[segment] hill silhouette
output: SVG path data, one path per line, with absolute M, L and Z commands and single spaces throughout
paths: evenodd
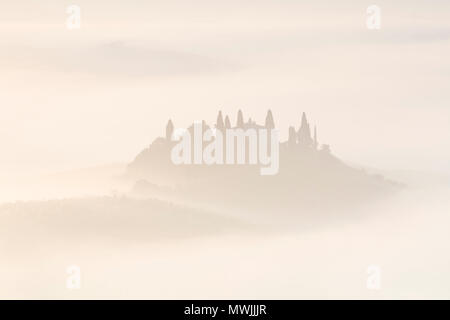
M 317 129 L 312 130 L 305 113 L 303 112 L 298 129 L 290 126 L 288 140 L 279 142 L 279 173 L 272 176 L 261 176 L 258 166 L 247 164 L 220 165 L 216 164 L 176 165 L 171 161 L 170 152 L 177 142 L 173 141 L 174 125 L 170 119 L 167 125 L 165 137 L 157 137 L 150 146 L 142 151 L 127 167 L 126 177 L 136 182 L 133 192 L 142 196 L 149 195 L 201 205 L 207 204 L 233 210 L 255 210 L 269 212 L 283 211 L 295 213 L 304 209 L 321 211 L 335 210 L 365 204 L 391 194 L 399 185 L 385 179 L 379 175 L 371 175 L 363 170 L 349 166 L 332 154 L 329 144 L 319 144 Z M 246 123 L 243 119 L 243 112 L 239 110 L 235 126 L 231 126 L 230 118 L 219 112 L 215 126 L 209 126 L 202 120 L 204 130 L 211 128 L 222 131 L 230 128 L 251 129 L 275 129 L 275 124 L 272 112 L 268 111 L 265 123 L 261 126 L 250 118 Z M 193 125 L 186 130 L 193 132 Z
M 4 251 L 22 245 L 27 248 L 42 247 L 62 247 L 67 244 L 88 241 L 100 241 L 106 244 L 122 245 L 127 242 L 142 242 L 183 239 L 195 237 L 217 235 L 252 230 L 250 226 L 241 221 L 212 212 L 190 208 L 185 206 L 179 206 L 169 202 L 153 199 L 139 199 L 123 196 L 88 197 L 43 201 L 31 201 L 10 203 L 0 205 L 1 234 L 9 239 L 3 247 Z

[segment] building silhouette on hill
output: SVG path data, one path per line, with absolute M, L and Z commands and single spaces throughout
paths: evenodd
M 131 162 L 128 167 L 128 175 L 132 177 L 149 177 L 164 181 L 168 177 L 172 180 L 177 180 L 179 176 L 193 175 L 194 171 L 201 175 L 206 174 L 206 167 L 216 167 L 220 163 L 206 164 L 197 164 L 191 169 L 174 164 L 171 159 L 171 150 L 178 142 L 175 138 L 177 131 L 172 119 L 168 119 L 165 130 L 165 135 L 158 137 Z M 310 163 L 309 166 L 325 162 L 339 164 L 340 160 L 333 156 L 330 151 L 330 147 L 326 144 L 320 144 L 318 140 L 318 132 L 315 125 L 313 131 L 305 113 L 302 113 L 297 126 L 290 126 L 288 132 L 288 140 L 279 142 L 279 154 L 280 170 L 291 171 L 300 169 Z M 234 126 L 228 116 L 219 111 L 215 123 L 211 125 L 207 124 L 205 120 L 201 121 L 202 134 L 208 130 L 218 130 L 222 132 L 223 142 L 223 159 L 227 162 L 225 167 L 232 167 L 235 165 L 250 164 L 250 137 L 246 136 L 244 144 L 244 162 L 242 156 L 238 161 L 238 142 L 236 137 L 232 137 L 234 147 L 228 150 L 233 150 L 233 154 L 227 154 L 226 146 L 229 141 L 225 133 L 227 129 L 240 129 L 247 133 L 251 128 L 254 132 L 264 128 L 268 131 L 276 129 L 276 124 L 272 111 L 268 110 L 263 124 L 259 124 L 251 118 L 244 122 L 244 113 L 239 109 Z M 267 133 L 267 144 L 266 149 L 268 156 L 272 154 L 271 134 Z M 194 125 L 197 121 L 184 130 L 189 131 L 191 138 L 191 145 L 194 145 Z M 262 151 L 258 133 L 252 141 L 257 147 L 258 154 Z M 213 174 L 220 174 L 227 171 L 227 168 L 216 169 Z M 192 151 L 190 164 L 194 163 L 194 155 Z M 229 164 L 228 159 L 234 159 L 233 164 Z M 253 171 L 245 165 L 246 170 Z M 208 174 L 212 174 L 210 169 Z
M 310 123 L 308 122 L 306 114 L 303 111 L 301 118 L 300 124 L 297 131 L 294 126 L 289 127 L 288 140 L 280 144 L 286 144 L 289 149 L 301 148 L 302 150 L 319 151 L 319 146 L 321 151 L 330 153 L 330 146 L 325 144 L 321 146 L 319 145 L 317 133 L 317 127 L 315 126 L 312 134 Z M 217 116 L 216 122 L 213 126 L 209 126 L 204 120 L 202 121 L 203 131 L 213 128 L 223 132 L 227 129 L 241 129 L 245 130 L 250 129 L 265 129 L 270 130 L 275 129 L 275 121 L 271 110 L 269 109 L 266 116 L 264 125 L 258 124 L 251 117 L 245 123 L 242 110 L 237 111 L 236 125 L 232 126 L 229 115 L 224 116 L 220 110 Z M 166 143 L 171 143 L 174 130 L 174 125 L 171 119 L 169 119 L 166 128 L 166 133 L 165 137 Z M 193 124 L 188 129 L 192 136 L 193 130 Z
M 177 128 L 172 120 L 168 120 L 164 135 L 155 139 L 150 146 L 141 151 L 127 167 L 126 178 L 136 183 L 135 191 L 146 195 L 161 196 L 171 199 L 183 200 L 206 204 L 218 204 L 232 208 L 247 208 L 251 210 L 276 210 L 281 204 L 284 209 L 296 212 L 301 208 L 311 209 L 328 206 L 334 210 L 339 206 L 355 205 L 391 192 L 393 184 L 381 177 L 369 174 L 365 170 L 350 166 L 332 154 L 328 145 L 319 142 L 317 128 L 308 121 L 306 114 L 302 113 L 297 125 L 289 127 L 287 141 L 279 141 L 279 170 L 276 175 L 264 176 L 260 174 L 260 165 L 253 165 L 248 161 L 224 165 L 217 163 L 205 163 L 185 165 L 174 164 L 171 158 L 171 151 L 181 142 L 173 139 Z M 245 122 L 243 112 L 239 109 L 234 126 L 229 116 L 219 111 L 215 123 L 211 125 L 201 120 L 202 133 L 209 129 L 224 131 L 228 129 L 240 129 L 244 131 L 248 129 L 261 129 L 274 130 L 277 126 L 271 110 L 267 112 L 264 123 L 260 124 L 250 118 Z M 191 131 L 191 139 L 193 139 L 194 123 L 185 130 Z M 249 144 L 245 143 L 247 149 Z

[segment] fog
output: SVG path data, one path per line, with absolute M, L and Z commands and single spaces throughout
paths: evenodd
M 321 220 L 307 219 L 291 228 L 259 226 L 257 218 L 251 222 L 181 207 L 178 215 L 174 215 L 177 206 L 164 209 L 166 205 L 155 200 L 140 200 L 120 195 L 79 198 L 55 201 L 11 203 L 0 207 L 2 264 L 0 268 L 1 298 L 51 298 L 74 299 L 88 298 L 161 299 L 251 299 L 346 298 L 367 299 L 450 298 L 449 256 L 450 190 L 448 180 L 437 182 L 434 178 L 426 182 L 415 179 L 412 187 L 404 189 L 391 199 L 358 209 L 358 217 L 352 218 L 344 214 L 341 219 L 330 219 L 334 213 L 328 211 Z M 67 266 L 75 265 L 81 267 L 81 289 L 66 289 Z M 374 265 L 381 269 L 381 284 L 378 290 L 367 289 L 367 268 Z M 282 219 L 283 213 L 281 207 L 273 219 Z M 300 212 L 299 216 L 307 216 L 308 212 Z
M 54 0 L 31 1 L 19 0 L 2 5 L 0 21 L 0 298 L 83 299 L 87 298 L 264 299 L 299 298 L 450 298 L 449 258 L 450 168 L 450 80 L 450 9 L 448 1 L 378 1 L 382 14 L 380 30 L 366 29 L 367 2 L 358 0 L 301 2 L 266 0 L 253 4 L 236 1 L 134 1 L 79 0 L 82 28 L 70 31 L 66 26 L 68 3 Z M 220 109 L 235 126 L 238 110 L 243 110 L 245 126 L 263 125 L 268 108 L 273 113 L 287 160 L 280 168 L 280 176 L 267 180 L 237 171 L 214 168 L 208 171 L 175 168 L 165 161 L 170 145 L 165 126 L 170 118 L 176 128 L 187 128 L 195 121 L 205 120 L 212 128 L 217 127 L 216 118 Z M 304 111 L 309 116 L 308 131 L 317 127 L 318 139 L 304 148 L 297 140 Z M 69 266 L 80 267 L 81 289 L 66 288 Z M 379 272 L 379 289 L 367 288 L 373 265 Z M 294 146 L 289 145 L 290 125 L 294 130 Z

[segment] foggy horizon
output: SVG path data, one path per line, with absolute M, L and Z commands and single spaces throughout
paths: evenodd
M 450 2 L 445 0 L 379 1 L 373 3 L 360 0 L 328 1 L 261 0 L 256 3 L 238 1 L 174 0 L 163 1 L 51 0 L 30 1 L 20 0 L 5 3 L 0 11 L 0 147 L 0 259 L 1 299 L 450 299 L 449 257 L 444 253 L 450 250 L 450 58 Z M 186 128 L 186 139 L 176 140 L 176 130 Z M 200 141 L 191 133 L 201 128 Z M 228 129 L 243 135 L 223 135 Z

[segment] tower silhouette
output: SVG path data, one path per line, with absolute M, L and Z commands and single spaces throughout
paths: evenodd
M 216 123 L 216 128 L 219 130 L 224 130 L 225 126 L 223 118 L 222 113 L 220 110 L 219 112 Z
M 237 116 L 237 121 L 236 126 L 239 128 L 244 128 L 244 125 L 243 114 L 241 110 L 239 110 Z
M 228 129 L 232 128 L 231 127 L 231 123 L 229 118 L 228 115 L 225 117 L 225 127 Z
M 275 127 L 273 116 L 271 110 L 269 109 L 266 116 L 265 123 L 265 127 L 268 129 L 274 129 Z
M 317 128 L 318 127 L 314 126 L 314 149 L 316 150 L 318 149 L 318 145 L 317 132 Z
M 291 149 L 295 148 L 295 147 L 297 143 L 297 135 L 294 127 L 292 126 L 289 127 L 288 144 L 289 148 Z
M 303 112 L 301 121 L 301 125 L 298 131 L 298 140 L 299 144 L 303 147 L 310 147 L 314 144 L 313 143 L 311 136 L 311 132 L 309 124 L 307 120 L 305 112 Z
M 173 124 L 170 118 L 166 126 L 166 140 L 170 141 L 171 140 L 174 128 Z

